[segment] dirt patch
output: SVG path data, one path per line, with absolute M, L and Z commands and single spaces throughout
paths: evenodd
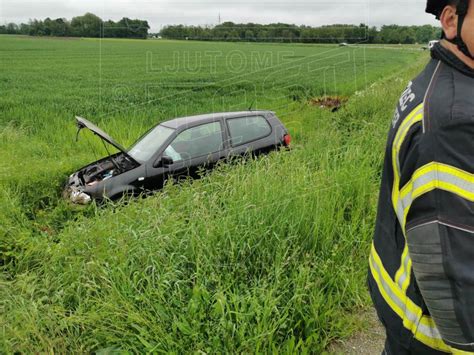
M 347 97 L 333 96 L 326 96 L 324 97 L 313 98 L 308 101 L 311 105 L 329 109 L 334 112 L 338 110 L 348 99 Z
M 361 317 L 367 325 L 365 330 L 356 333 L 350 338 L 343 340 L 339 340 L 330 345 L 327 351 L 330 354 L 365 354 L 370 355 L 382 353 L 384 347 L 385 337 L 385 329 L 379 321 L 374 309 L 372 307 L 370 310 L 362 314 Z

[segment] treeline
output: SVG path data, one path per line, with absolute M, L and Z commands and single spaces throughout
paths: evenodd
M 232 22 L 227 22 L 211 27 L 175 25 L 164 27 L 159 34 L 164 38 L 175 39 L 205 40 L 244 41 L 273 42 L 329 43 L 338 43 L 342 42 L 353 43 L 371 43 L 402 44 L 425 43 L 440 36 L 440 28 L 429 25 L 417 26 L 384 25 L 379 29 L 362 24 L 358 25 L 338 24 L 318 27 L 300 26 L 280 23 L 264 25 L 251 23 L 245 24 L 236 24 Z
M 110 20 L 104 21 L 99 17 L 91 13 L 86 13 L 85 15 L 74 17 L 69 21 L 64 18 L 50 19 L 49 17 L 43 20 L 32 19 L 26 24 L 24 23 L 20 24 L 10 23 L 6 25 L 0 26 L 0 34 L 18 34 L 36 36 L 50 36 L 91 37 L 124 38 L 139 38 L 143 39 L 147 38 L 149 27 L 148 22 L 144 20 L 124 18 L 117 22 Z

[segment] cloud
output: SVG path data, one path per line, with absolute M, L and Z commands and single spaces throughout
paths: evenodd
M 166 0 L 84 0 L 79 2 L 70 0 L 47 0 L 43 1 L 21 0 L 0 0 L 0 23 L 17 22 L 25 22 L 33 18 L 43 19 L 47 17 L 55 18 L 62 17 L 69 18 L 89 12 L 94 13 L 104 19 L 118 20 L 123 17 L 138 18 L 148 20 L 152 31 L 157 31 L 164 25 L 181 23 L 191 25 L 214 25 L 218 23 L 220 14 L 221 21 L 268 23 L 274 23 L 278 22 L 310 25 L 314 26 L 337 23 L 365 23 L 371 26 L 380 26 L 384 24 L 418 25 L 425 24 L 437 24 L 433 17 L 424 13 L 425 1 L 421 0 L 414 0 L 401 2 L 366 0 L 336 0 L 330 1 L 300 0 L 296 1 L 284 0 L 260 1 L 256 0 L 232 1 L 204 0 L 200 1 Z

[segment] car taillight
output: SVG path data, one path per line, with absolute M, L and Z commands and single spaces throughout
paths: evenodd
M 289 134 L 285 134 L 283 138 L 283 141 L 284 145 L 288 147 L 290 145 L 291 141 L 291 136 Z

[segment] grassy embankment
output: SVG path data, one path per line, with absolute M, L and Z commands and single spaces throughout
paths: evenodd
M 365 283 L 366 262 L 373 225 L 384 142 L 394 104 L 409 79 L 419 70 L 426 58 L 419 53 L 336 48 L 330 51 L 313 46 L 296 46 L 120 41 L 65 41 L 0 37 L 2 43 L 0 87 L 2 91 L 0 145 L 4 157 L 0 170 L 0 319 L 2 352 L 80 352 L 117 349 L 139 352 L 151 351 L 264 352 L 322 351 L 332 339 L 348 335 L 357 325 L 357 311 L 368 305 Z M 157 119 L 185 113 L 241 108 L 256 91 L 258 107 L 275 109 L 294 136 L 294 150 L 224 167 L 196 182 L 169 187 L 152 198 L 103 207 L 73 208 L 60 199 L 60 187 L 68 173 L 91 160 L 91 150 L 103 155 L 99 143 L 84 137 L 75 145 L 72 114 L 82 114 L 98 122 L 121 141 L 128 144 Z M 146 52 L 154 53 L 160 65 L 173 65 L 173 53 L 195 53 L 220 49 L 225 56 L 237 49 L 248 59 L 253 53 L 293 51 L 292 57 L 253 70 L 249 59 L 240 73 L 229 72 L 229 63 L 218 62 L 215 71 L 209 59 L 196 70 L 159 70 L 146 64 Z M 306 99 L 326 93 L 352 96 L 348 104 L 335 114 L 309 106 Z M 330 72 L 337 61 L 333 76 L 308 70 L 326 66 Z M 376 79 L 389 75 L 389 79 L 370 85 Z

